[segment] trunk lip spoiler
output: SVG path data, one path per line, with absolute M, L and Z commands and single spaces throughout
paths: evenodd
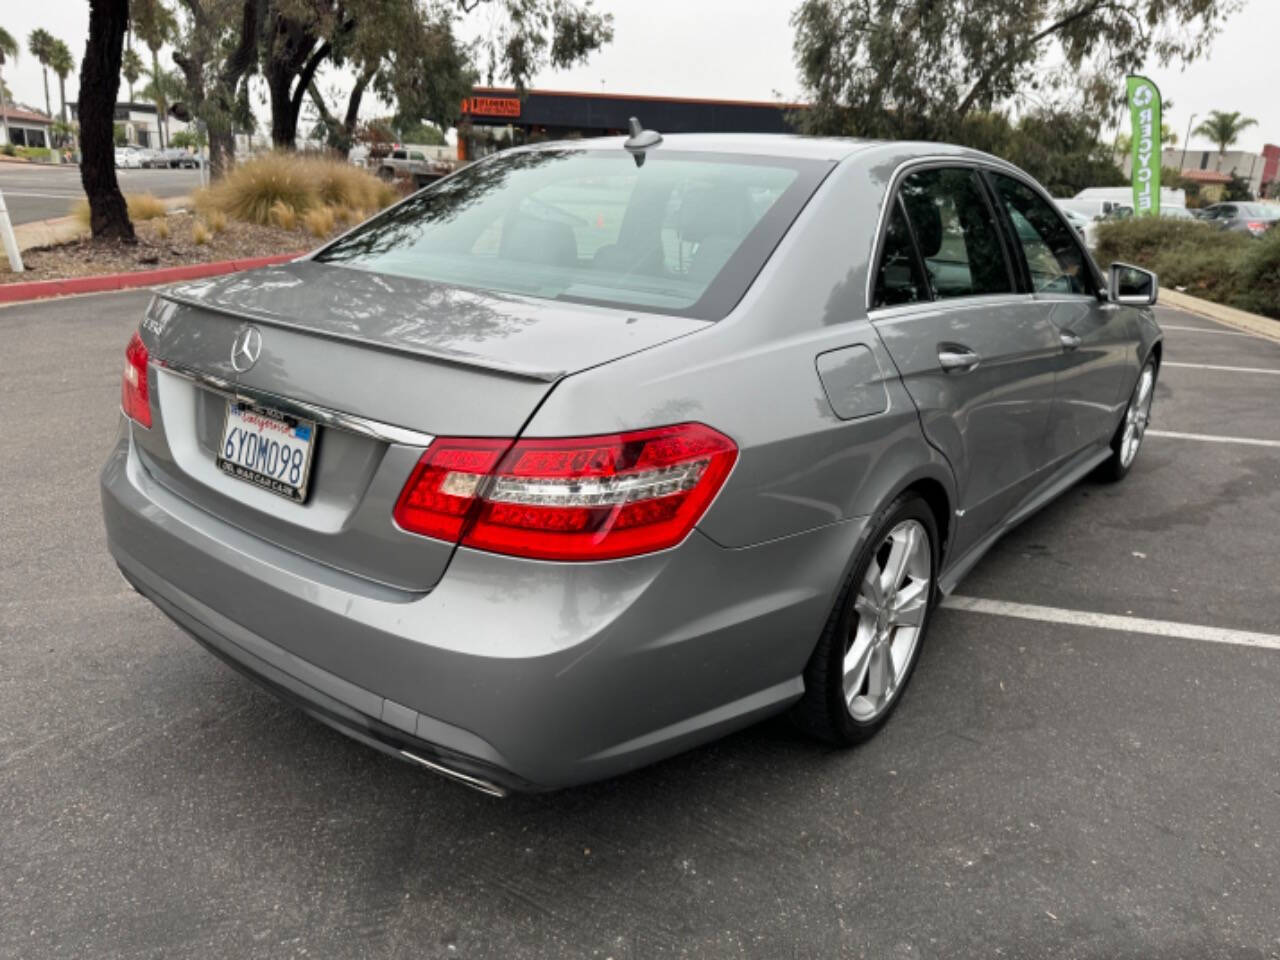
M 378 441 L 426 448 L 436 439 L 434 435 L 373 419 L 348 413 L 314 403 L 294 399 L 256 388 L 249 388 L 220 377 L 169 361 L 157 359 L 152 362 L 162 370 L 193 382 L 204 388 L 233 400 L 240 400 L 270 409 L 312 420 L 326 427 L 339 429 L 369 437 Z
M 469 369 L 477 369 L 521 379 L 549 383 L 554 383 L 566 376 L 568 371 L 531 368 L 456 351 L 434 350 L 417 346 L 398 346 L 381 341 L 322 329 L 275 315 L 237 308 L 182 295 L 175 291 L 158 291 L 157 295 L 166 300 L 185 306 L 255 323 L 292 330 L 326 339 L 350 343 L 389 353 L 413 355 Z

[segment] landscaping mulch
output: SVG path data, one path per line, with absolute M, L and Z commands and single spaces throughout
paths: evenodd
M 245 259 L 274 254 L 310 250 L 324 241 L 303 230 L 289 230 L 228 220 L 225 229 L 211 233 L 209 241 L 198 245 L 193 238 L 193 229 L 199 218 L 189 213 L 177 213 L 164 217 L 134 223 L 138 243 L 128 244 L 113 240 L 81 239 L 58 245 L 30 249 L 23 252 L 25 271 L 20 274 L 10 272 L 4 259 L 0 256 L 0 284 L 131 272 L 233 259 Z M 160 237 L 156 227 L 161 222 L 168 224 L 169 236 Z M 334 233 L 346 228 L 339 225 Z

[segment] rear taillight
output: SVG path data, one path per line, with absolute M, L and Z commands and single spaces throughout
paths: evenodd
M 136 331 L 128 343 L 125 353 L 125 363 L 123 371 L 121 404 L 124 414 L 142 426 L 150 429 L 152 423 L 149 399 L 148 366 L 149 353 Z
M 738 454 L 732 440 L 704 425 L 691 423 L 625 433 L 570 439 L 491 440 L 437 439 L 424 454 L 399 498 L 394 514 L 397 523 L 406 530 L 498 553 L 552 560 L 603 560 L 636 555 L 675 546 L 689 534 L 723 484 Z
M 1246 227 L 1251 234 L 1259 235 L 1265 233 L 1271 225 L 1268 221 L 1251 221 L 1246 223 Z

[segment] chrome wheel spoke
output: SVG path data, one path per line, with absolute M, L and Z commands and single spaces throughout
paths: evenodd
M 929 595 L 929 580 L 913 580 L 897 594 L 891 616 L 891 623 L 900 627 L 919 627 L 923 622 Z
M 854 700 L 860 693 L 865 683 L 875 644 L 874 629 L 859 630 L 844 660 L 843 689 L 846 703 L 852 706 Z
M 870 603 L 873 608 L 878 610 L 884 599 L 884 591 L 882 586 L 883 572 L 875 556 L 873 556 L 864 576 L 859 599 L 864 599 Z
M 874 648 L 867 676 L 867 696 L 877 708 L 882 707 L 894 688 L 896 681 L 896 670 L 890 645 L 887 641 L 883 641 Z
M 900 534 L 897 529 L 891 534 L 892 544 L 880 581 L 883 595 L 887 598 L 892 598 L 901 584 L 906 571 L 908 562 L 915 548 L 917 535 L 915 525 L 906 526 Z

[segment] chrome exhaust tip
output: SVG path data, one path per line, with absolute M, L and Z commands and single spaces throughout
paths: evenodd
M 484 794 L 499 798 L 504 798 L 509 794 L 506 789 L 489 781 L 452 769 L 437 762 L 424 758 L 401 748 L 399 752 L 402 757 L 433 772 Z

